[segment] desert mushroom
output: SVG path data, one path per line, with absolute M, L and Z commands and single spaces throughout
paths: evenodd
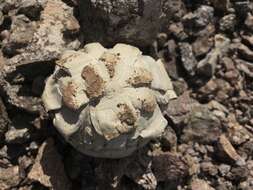
M 162 107 L 167 104 L 169 100 L 176 97 L 169 77 L 166 72 L 162 62 L 160 60 L 156 61 L 151 57 L 142 55 L 142 52 L 138 48 L 124 44 L 117 44 L 111 49 L 107 49 L 98 43 L 89 43 L 82 50 L 65 52 L 57 63 L 54 73 L 47 80 L 46 85 L 42 97 L 46 109 L 54 114 L 53 122 L 56 128 L 71 145 L 82 153 L 96 157 L 115 158 L 125 157 L 133 153 L 137 149 L 143 146 L 151 139 L 160 136 L 167 124 L 167 122 L 162 113 Z

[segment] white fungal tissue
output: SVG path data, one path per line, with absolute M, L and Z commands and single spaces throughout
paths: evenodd
M 111 49 L 107 49 L 98 43 L 92 43 L 86 45 L 82 50 L 65 52 L 57 63 L 55 71 L 47 80 L 44 92 L 42 98 L 46 109 L 54 114 L 53 122 L 56 128 L 69 143 L 79 151 L 85 154 L 96 157 L 115 158 L 125 157 L 133 153 L 137 149 L 145 145 L 151 139 L 159 136 L 165 129 L 167 122 L 162 113 L 162 108 L 167 104 L 169 100 L 176 97 L 169 77 L 166 72 L 161 60 L 156 61 L 149 56 L 144 56 L 138 48 L 124 44 L 117 44 Z

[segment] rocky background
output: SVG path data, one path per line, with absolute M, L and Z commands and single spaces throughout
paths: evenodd
M 245 0 L 135 0 L 130 1 L 82 0 L 0 0 L 0 140 L 0 190 L 42 190 L 46 189 L 63 190 L 124 189 L 129 190 L 141 189 L 179 190 L 253 190 L 253 184 L 253 33 L 253 2 Z M 53 127 L 50 117 L 43 108 L 40 97 L 44 88 L 45 80 L 53 71 L 55 62 L 65 49 L 80 49 L 86 43 L 97 40 L 108 47 L 118 42 L 123 42 L 135 45 L 147 54 L 162 59 L 171 78 L 178 98 L 170 102 L 165 114 L 169 124 L 162 137 L 153 141 L 130 157 L 116 160 L 92 158 L 79 153 L 66 143 Z

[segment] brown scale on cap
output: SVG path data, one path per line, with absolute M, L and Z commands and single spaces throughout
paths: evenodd
M 63 89 L 63 93 L 62 91 L 63 96 L 63 100 L 66 106 L 70 108 L 70 109 L 74 109 L 75 110 L 79 108 L 80 107 L 76 104 L 75 99 L 77 87 L 75 83 L 72 81 L 70 81 Z
M 87 84 L 86 88 L 87 86 L 86 92 L 89 98 L 95 98 L 100 96 L 103 95 L 105 84 L 104 80 L 97 74 L 93 67 L 89 66 L 85 66 L 82 71 L 82 75 L 81 73 L 82 78 L 86 81 Z
M 132 77 L 131 76 L 127 82 L 132 85 L 137 87 L 140 86 L 149 86 L 151 84 L 152 80 L 153 80 L 152 75 L 149 71 L 143 68 L 136 68 Z
M 144 99 L 142 102 L 142 110 L 147 113 L 153 113 L 156 107 L 156 103 L 155 98 L 147 98 L 149 99 Z
M 118 117 L 121 122 L 122 123 L 126 123 L 127 125 L 134 126 L 136 121 L 137 121 L 137 117 L 136 114 L 134 114 L 132 109 L 131 108 L 130 109 L 128 105 L 124 104 L 118 104 L 117 106 L 120 110 L 119 114 L 118 112 Z
M 115 54 L 106 52 L 106 53 L 103 54 L 100 58 L 100 59 L 105 65 L 108 71 L 110 78 L 114 78 L 113 77 L 115 73 L 115 67 L 117 63 L 118 63 L 120 59 L 119 56 L 121 54 Z
M 69 69 L 64 65 L 68 62 L 70 62 L 77 57 L 79 56 L 77 54 L 73 54 L 71 55 L 70 55 L 66 57 L 56 61 L 56 65 L 65 70 Z

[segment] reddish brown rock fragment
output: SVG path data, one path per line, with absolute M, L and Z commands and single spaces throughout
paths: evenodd
M 221 135 L 218 141 L 218 147 L 220 156 L 224 158 L 228 159 L 233 162 L 234 162 L 238 161 L 242 159 L 238 154 L 235 149 L 230 142 L 226 137 L 224 134 L 222 135 Z
M 19 167 L 17 166 L 12 166 L 14 167 L 5 168 L 7 169 L 1 168 L 0 169 L 0 189 L 3 190 L 11 189 L 15 187 L 20 183 L 21 179 L 19 176 Z
M 32 168 L 28 175 L 28 177 L 30 180 L 39 182 L 45 186 L 49 188 L 51 188 L 55 190 L 70 190 L 70 184 L 68 179 L 65 173 L 64 166 L 62 162 L 62 159 L 56 149 L 54 145 L 54 141 L 51 139 L 47 139 L 41 146 L 39 150 L 36 158 L 35 163 Z
M 192 181 L 190 186 L 191 188 L 189 189 L 194 190 L 216 190 L 210 186 L 206 181 L 200 179 L 196 179 Z
M 181 159 L 179 155 L 172 153 L 168 152 L 164 152 L 156 151 L 158 152 L 154 152 L 153 158 L 152 167 L 154 174 L 158 181 L 178 180 L 182 179 L 183 178 L 188 175 L 188 167 L 186 163 Z

